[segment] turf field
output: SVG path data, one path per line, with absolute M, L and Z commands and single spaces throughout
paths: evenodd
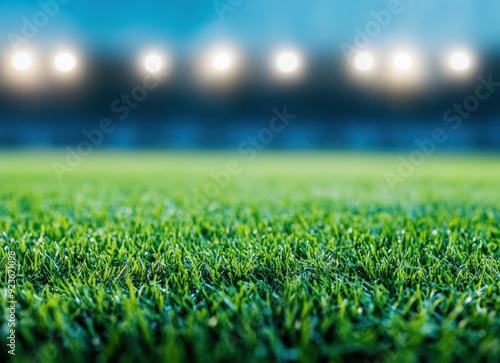
M 500 155 L 448 155 L 429 158 L 415 173 L 391 190 L 386 182 L 384 171 L 398 171 L 398 154 L 292 153 L 288 154 L 262 153 L 251 163 L 236 155 L 220 153 L 94 153 L 60 182 L 51 167 L 52 161 L 64 162 L 64 153 L 0 153 L 0 248 L 2 292 L 1 359 L 9 358 L 7 309 L 8 251 L 14 251 L 17 274 L 15 280 L 15 362 L 147 361 L 156 362 L 264 362 L 268 361 L 409 362 L 433 361 L 500 362 Z M 225 187 L 208 189 L 213 196 L 205 196 L 203 190 L 212 181 L 210 174 L 226 170 L 230 159 L 238 161 L 239 174 L 231 176 Z

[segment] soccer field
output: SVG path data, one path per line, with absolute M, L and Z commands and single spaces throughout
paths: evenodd
M 500 155 L 436 155 L 426 161 L 391 189 L 383 174 L 399 170 L 398 154 L 317 153 L 262 153 L 253 162 L 229 153 L 94 152 L 59 180 L 52 162 L 64 163 L 65 153 L 0 152 L 0 248 L 2 292 L 2 347 L 14 328 L 16 362 L 118 361 L 127 362 L 265 362 L 269 361 L 408 362 L 433 361 L 500 362 Z M 13 311 L 8 294 L 9 271 L 15 271 Z M 9 317 L 14 310 L 14 326 L 9 328 Z M 2 361 L 8 358 L 6 349 L 1 350 Z

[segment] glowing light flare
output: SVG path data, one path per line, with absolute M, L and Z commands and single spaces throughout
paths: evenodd
M 74 56 L 68 53 L 64 53 L 57 56 L 54 63 L 57 70 L 64 73 L 72 71 L 76 66 L 76 60 Z
M 358 55 L 357 55 L 355 59 L 355 65 L 358 70 L 363 71 L 367 71 L 372 69 L 374 65 L 374 60 L 372 56 L 370 54 L 366 53 L 362 53 Z
M 227 70 L 231 67 L 232 63 L 232 60 L 230 56 L 226 53 L 219 53 L 214 57 L 213 61 L 213 65 L 215 69 L 219 71 L 223 71 Z
M 468 56 L 466 54 L 462 53 L 454 53 L 450 58 L 450 65 L 452 69 L 458 71 L 462 71 L 466 70 L 469 66 L 470 64 L 470 60 Z
M 22 52 L 20 53 L 16 53 L 12 58 L 12 66 L 17 70 L 21 71 L 25 71 L 29 69 L 32 65 L 32 59 L 30 55 L 26 53 Z
M 411 56 L 406 53 L 399 53 L 394 59 L 394 65 L 397 70 L 402 71 L 408 71 L 413 65 L 413 60 Z
M 220 43 L 211 45 L 209 48 L 203 50 L 195 57 L 194 70 L 201 85 L 209 87 L 217 86 L 211 89 L 220 92 L 226 92 L 233 86 L 238 83 L 244 73 L 243 66 L 243 59 L 239 49 L 233 43 Z
M 144 64 L 147 71 L 151 73 L 155 73 L 160 71 L 162 67 L 162 60 L 159 55 L 153 54 L 149 54 L 145 59 L 145 60 Z
M 277 65 L 278 70 L 283 73 L 292 73 L 298 70 L 299 64 L 299 59 L 297 55 L 291 52 L 284 52 L 278 56 L 276 65 Z

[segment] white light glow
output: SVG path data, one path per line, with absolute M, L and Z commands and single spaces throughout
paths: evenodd
M 402 53 L 397 55 L 394 59 L 394 65 L 398 70 L 402 71 L 406 71 L 410 69 L 412 67 L 413 63 L 413 59 L 409 55 L 405 53 Z
M 290 73 L 295 72 L 298 68 L 299 64 L 299 60 L 297 56 L 294 54 L 290 52 L 285 52 L 287 53 L 283 53 L 278 57 L 277 62 L 277 64 L 278 70 L 284 73 Z
M 157 55 L 156 54 L 152 54 L 148 56 L 147 56 L 145 60 L 145 67 L 147 71 L 153 73 L 158 72 L 160 71 L 162 66 L 162 62 L 161 58 Z
M 216 70 L 223 71 L 227 70 L 231 65 L 232 61 L 230 56 L 228 54 L 224 53 L 219 53 L 214 57 L 213 62 L 213 66 L 214 66 Z
M 68 53 L 64 53 L 59 55 L 58 55 L 55 60 L 55 66 L 58 71 L 63 72 L 69 72 L 73 70 L 75 68 L 76 64 L 76 60 L 74 56 Z
M 373 58 L 370 54 L 366 53 L 362 53 L 358 55 L 357 55 L 355 59 L 355 65 L 359 70 L 363 71 L 367 71 L 373 68 L 374 63 L 374 59 Z
M 465 70 L 469 67 L 470 63 L 469 57 L 466 54 L 462 53 L 456 53 L 451 56 L 450 61 L 450 65 L 453 69 L 457 71 L 461 71 Z
M 30 56 L 26 53 L 18 53 L 13 56 L 12 60 L 12 64 L 15 69 L 22 71 L 28 70 L 30 68 L 32 64 L 32 60 Z

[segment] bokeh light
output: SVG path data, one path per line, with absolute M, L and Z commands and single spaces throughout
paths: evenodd
M 12 58 L 12 65 L 16 70 L 23 71 L 28 70 L 32 65 L 32 59 L 30 55 L 26 53 L 22 52 L 18 53 L 16 53 Z
M 370 54 L 366 53 L 362 53 L 358 55 L 357 55 L 355 59 L 355 65 L 357 69 L 363 71 L 367 71 L 373 68 L 374 63 L 374 59 L 373 58 Z
M 291 52 L 285 52 L 280 54 L 277 60 L 276 64 L 279 71 L 283 73 L 291 73 L 296 72 L 299 66 L 299 60 L 297 55 Z
M 407 71 L 411 68 L 413 64 L 413 60 L 411 56 L 409 54 L 405 53 L 399 53 L 394 59 L 394 65 L 397 70 L 402 71 Z
M 470 64 L 470 60 L 468 56 L 464 53 L 460 52 L 458 53 L 454 53 L 450 58 L 450 65 L 452 69 L 458 71 L 462 71 L 466 70 L 469 66 Z
M 231 57 L 226 53 L 219 53 L 214 57 L 213 61 L 213 65 L 216 70 L 220 71 L 224 71 L 231 67 L 232 61 Z
M 160 56 L 156 54 L 151 54 L 146 57 L 145 62 L 145 67 L 148 72 L 155 73 L 160 71 L 162 67 L 162 60 Z
M 55 60 L 55 66 L 58 71 L 63 72 L 69 72 L 73 70 L 76 66 L 76 61 L 75 57 L 71 54 L 67 53 L 63 53 L 63 54 L 58 55 Z

